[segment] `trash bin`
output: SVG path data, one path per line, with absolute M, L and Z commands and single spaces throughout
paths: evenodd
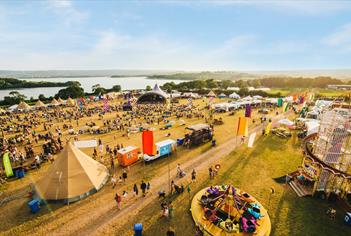
M 15 172 L 17 172 L 16 176 L 18 177 L 16 178 L 23 178 L 25 175 L 25 173 L 23 169 L 20 169 Z
M 179 146 L 183 145 L 184 141 L 184 138 L 178 138 L 177 141 L 177 145 Z
M 134 233 L 135 231 L 134 236 L 142 236 L 142 229 L 143 227 L 141 223 L 138 223 L 134 225 Z
M 351 212 L 347 212 L 344 219 L 346 224 L 351 226 Z
M 40 208 L 40 200 L 36 199 L 33 200 L 32 199 L 29 203 L 28 201 L 28 206 L 30 209 L 32 213 L 36 213 L 39 212 Z

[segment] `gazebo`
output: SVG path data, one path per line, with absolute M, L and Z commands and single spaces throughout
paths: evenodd
M 168 95 L 163 91 L 159 88 L 160 87 L 156 84 L 153 89 L 153 90 L 147 92 L 141 95 L 137 100 L 137 104 L 166 104 Z

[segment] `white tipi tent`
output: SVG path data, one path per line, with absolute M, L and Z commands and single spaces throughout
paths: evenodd
M 47 200 L 63 201 L 66 203 L 77 201 L 94 193 L 101 189 L 108 179 L 109 174 L 107 168 L 84 153 L 70 143 L 69 142 L 46 173 L 35 185 L 35 189 L 40 198 Z

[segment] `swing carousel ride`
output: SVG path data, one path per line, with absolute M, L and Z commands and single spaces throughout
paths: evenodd
M 191 212 L 195 223 L 204 234 L 205 235 L 221 236 L 246 235 L 251 234 L 263 236 L 269 236 L 271 229 L 271 224 L 270 219 L 266 210 L 254 197 L 243 191 L 230 185 L 223 185 L 219 186 L 213 186 L 203 189 L 196 194 L 193 199 L 191 205 Z

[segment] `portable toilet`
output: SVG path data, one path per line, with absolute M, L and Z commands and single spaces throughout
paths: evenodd
M 140 223 L 136 223 L 134 226 L 134 236 L 142 236 L 143 225 Z
M 138 148 L 134 146 L 127 146 L 127 147 L 120 149 L 117 153 L 118 164 L 124 167 L 128 166 L 138 161 L 138 158 L 139 148 Z

